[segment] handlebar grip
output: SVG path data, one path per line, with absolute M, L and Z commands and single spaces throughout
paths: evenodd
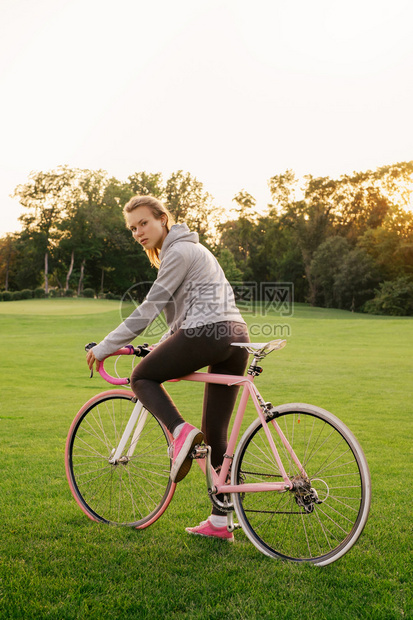
M 113 385 L 127 385 L 130 383 L 130 379 L 127 377 L 122 378 L 116 377 L 111 376 L 104 368 L 104 362 L 108 357 L 126 355 L 135 355 L 139 357 L 144 357 L 150 353 L 150 349 L 146 343 L 137 347 L 136 348 L 129 344 L 106 357 L 104 361 L 100 361 L 98 371 L 102 378 L 109 383 Z
M 128 385 L 130 381 L 129 377 L 120 378 L 111 376 L 104 368 L 104 362 L 108 357 L 126 355 L 135 355 L 139 357 L 144 357 L 150 353 L 151 349 L 147 343 L 146 343 L 135 348 L 131 343 L 109 355 L 103 360 L 99 362 L 99 367 L 98 372 L 104 380 L 113 385 Z M 85 345 L 85 351 L 88 351 L 97 345 L 94 341 Z M 93 375 L 93 368 L 91 372 L 91 378 Z
M 126 346 L 109 355 L 103 360 L 99 362 L 99 367 L 98 371 L 102 378 L 109 383 L 113 385 L 129 385 L 130 381 L 129 377 L 120 378 L 111 376 L 104 368 L 104 362 L 108 357 L 124 355 L 131 355 L 135 354 L 135 348 L 131 345 L 126 345 Z
M 130 383 L 130 379 L 129 377 L 121 378 L 112 377 L 112 376 L 108 374 L 106 370 L 104 369 L 103 362 L 100 362 L 99 369 L 98 371 L 102 378 L 109 383 L 113 385 L 129 385 Z

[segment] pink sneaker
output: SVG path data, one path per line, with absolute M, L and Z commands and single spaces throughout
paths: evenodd
M 208 520 L 201 522 L 198 526 L 185 528 L 189 534 L 197 535 L 206 537 L 217 538 L 229 541 L 230 542 L 234 542 L 234 537 L 233 533 L 228 531 L 226 526 L 224 527 L 216 527 Z
M 192 459 L 188 457 L 196 445 L 202 442 L 203 438 L 203 433 L 198 429 L 186 422 L 177 438 L 172 443 L 170 447 L 170 455 L 172 458 L 172 465 L 170 475 L 171 480 L 174 482 L 179 482 L 187 475 L 192 465 Z

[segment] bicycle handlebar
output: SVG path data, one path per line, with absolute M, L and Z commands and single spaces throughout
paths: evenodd
M 134 355 L 138 357 L 144 357 L 150 353 L 151 349 L 149 348 L 147 343 L 134 348 L 133 345 L 128 345 L 107 356 L 105 359 L 99 362 L 99 367 L 98 372 L 104 380 L 113 385 L 126 385 L 130 383 L 130 379 L 128 377 L 122 378 L 111 376 L 104 368 L 104 362 L 108 357 L 126 355 Z M 85 346 L 85 350 L 88 351 L 96 345 L 96 343 L 90 343 Z

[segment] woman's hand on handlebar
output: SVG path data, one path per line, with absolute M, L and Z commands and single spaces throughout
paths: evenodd
M 130 382 L 129 378 L 113 377 L 107 373 L 104 367 L 104 360 L 100 361 L 94 355 L 93 349 L 97 344 L 93 342 L 85 345 L 86 355 L 86 362 L 91 372 L 89 377 L 93 377 L 93 367 L 96 363 L 96 371 L 98 371 L 102 378 L 114 385 L 126 385 Z M 134 355 L 138 357 L 144 357 L 149 354 L 152 347 L 148 347 L 146 343 L 135 348 L 130 344 L 126 345 L 108 356 L 106 357 L 124 355 Z
M 93 366 L 95 362 L 96 364 L 96 371 L 100 370 L 99 369 L 100 362 L 96 359 L 92 349 L 91 349 L 87 352 L 86 359 L 87 363 L 90 370 L 93 370 Z

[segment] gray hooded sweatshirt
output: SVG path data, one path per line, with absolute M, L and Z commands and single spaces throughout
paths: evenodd
M 189 329 L 223 321 L 231 321 L 245 323 L 235 303 L 233 291 L 216 259 L 199 241 L 198 234 L 189 230 L 186 224 L 177 224 L 172 226 L 164 241 L 160 254 L 161 262 L 157 278 L 142 304 L 132 312 L 132 314 L 92 350 L 99 361 L 129 343 L 137 336 L 163 311 L 169 328 L 169 335 L 180 329 Z

